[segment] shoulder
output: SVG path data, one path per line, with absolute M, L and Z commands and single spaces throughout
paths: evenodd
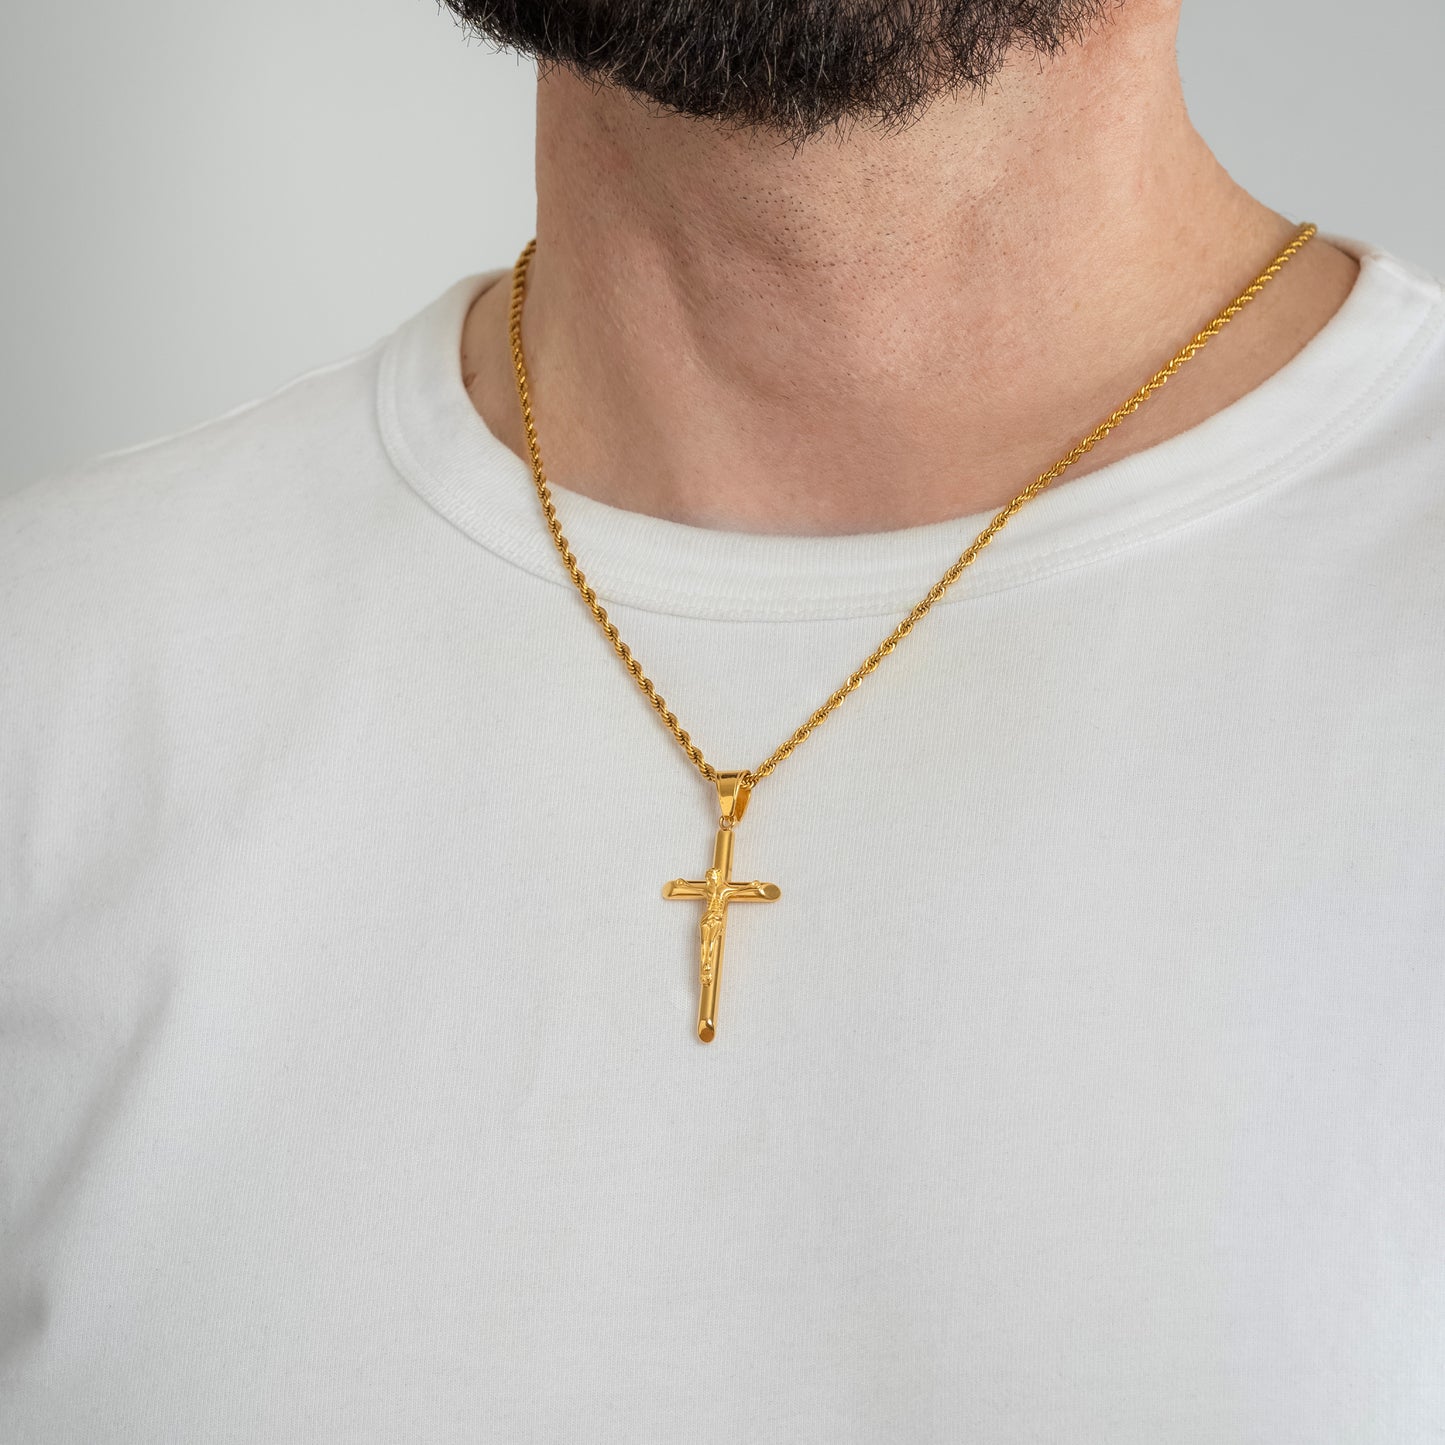
M 374 418 L 374 380 L 380 343 L 302 374 L 273 391 L 189 429 L 107 454 L 33 482 L 0 500 L 0 610 L 47 605 L 94 591 L 117 601 L 115 589 L 155 588 L 164 577 L 202 576 L 218 564 L 264 548 L 281 533 L 297 527 L 347 478 L 374 467 L 381 454 Z
M 103 772 L 120 736 L 147 730 L 172 738 L 175 712 L 214 704 L 235 710 L 292 676 L 305 677 L 330 653 L 326 627 L 344 628 L 359 614 L 356 598 L 382 591 L 386 534 L 423 509 L 392 466 L 378 431 L 375 394 L 385 340 L 297 377 L 275 390 L 191 429 L 106 455 L 30 484 L 0 501 L 0 770 L 15 780 L 66 757 Z

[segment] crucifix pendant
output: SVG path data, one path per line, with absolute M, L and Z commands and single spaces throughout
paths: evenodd
M 715 1038 L 718 999 L 728 905 L 734 902 L 773 901 L 781 897 L 778 885 L 756 881 L 742 882 L 732 880 L 733 830 L 746 809 L 750 788 L 742 783 L 742 772 L 718 773 L 717 777 L 720 811 L 712 864 L 702 880 L 675 879 L 663 885 L 663 897 L 701 900 L 705 905 L 700 927 L 700 994 L 696 1036 L 705 1043 Z

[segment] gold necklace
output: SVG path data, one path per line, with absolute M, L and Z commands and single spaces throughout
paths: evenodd
M 706 761 L 619 634 L 581 570 L 562 531 L 542 467 L 522 350 L 521 321 L 528 268 L 536 247 L 535 236 L 522 251 L 514 267 L 510 307 L 511 350 L 536 489 L 551 535 L 568 573 L 597 622 L 638 685 L 702 777 L 717 787 L 720 812 L 711 865 L 701 880 L 675 879 L 663 886 L 663 897 L 702 900 L 697 1037 L 707 1043 L 715 1037 L 719 986 L 728 906 L 735 902 L 777 900 L 781 892 L 775 883 L 732 880 L 733 830 L 743 816 L 754 785 L 767 776 L 839 706 L 917 624 L 1020 508 L 1066 471 L 1140 407 L 1253 300 L 1318 231 L 1307 223 L 1248 287 L 1154 375 L 1070 451 L 1004 506 L 922 599 L 837 690 L 758 767 L 737 771 L 721 771 Z

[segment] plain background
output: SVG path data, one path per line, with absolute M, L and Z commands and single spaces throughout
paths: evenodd
M 0 17 L 0 298 L 4 323 L 0 341 L 0 492 L 95 455 L 191 426 L 375 341 L 462 275 L 512 263 L 532 232 L 533 66 L 469 40 L 434 0 L 256 0 L 224 6 L 184 0 L 104 0 L 51 5 L 13 0 Z M 1445 275 L 1445 109 L 1439 67 L 1445 45 L 1443 0 L 1187 0 L 1179 51 L 1194 120 L 1237 180 L 1288 216 L 1378 244 Z

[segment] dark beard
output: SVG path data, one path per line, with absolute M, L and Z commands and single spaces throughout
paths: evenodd
M 770 132 L 797 145 L 846 122 L 865 121 L 884 131 L 903 129 L 938 96 L 983 88 L 1017 47 L 1053 54 L 1121 0 L 444 0 L 465 25 L 486 40 L 536 59 L 541 74 L 558 65 L 594 82 L 617 85 L 673 113 L 712 120 L 725 126 Z

